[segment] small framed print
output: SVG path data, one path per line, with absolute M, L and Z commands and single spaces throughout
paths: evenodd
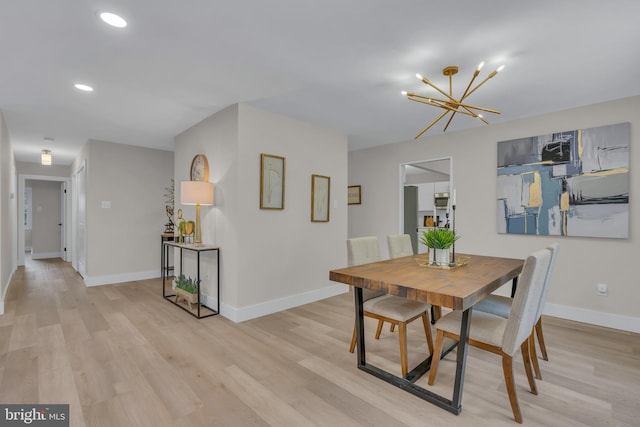
M 260 190 L 260 209 L 273 209 L 280 210 L 284 209 L 285 181 L 285 174 L 286 170 L 285 165 L 285 157 L 266 154 L 261 154 L 261 167 Z
M 357 205 L 361 204 L 361 186 L 359 185 L 354 185 L 352 186 L 348 186 L 348 204 L 351 205 Z
M 311 187 L 312 191 L 311 204 L 311 222 L 329 222 L 330 216 L 329 206 L 330 204 L 330 177 L 326 176 L 317 175 L 313 174 L 312 177 Z

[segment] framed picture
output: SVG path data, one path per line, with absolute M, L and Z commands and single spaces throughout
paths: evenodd
M 348 186 L 348 204 L 350 205 L 357 204 L 361 204 L 361 186 L 359 185 L 354 185 L 352 186 Z
M 329 222 L 330 186 L 330 177 L 326 176 L 317 175 L 313 174 L 311 185 L 312 190 L 311 205 L 311 222 Z
M 261 158 L 260 199 L 260 209 L 273 209 L 280 210 L 284 209 L 285 181 L 285 174 L 286 170 L 285 165 L 285 157 L 266 154 L 262 153 Z

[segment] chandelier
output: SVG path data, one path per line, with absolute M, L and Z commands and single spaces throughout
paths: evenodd
M 481 120 L 486 124 L 490 123 L 482 116 L 481 112 L 486 112 L 500 115 L 500 111 L 468 104 L 463 101 L 476 91 L 480 87 L 504 68 L 504 64 L 494 71 L 472 89 L 472 86 L 485 63 L 481 62 L 476 69 L 465 91 L 459 99 L 454 98 L 453 93 L 453 76 L 458 73 L 458 66 L 448 66 L 443 69 L 442 73 L 449 78 L 449 94 L 439 88 L 425 77 L 419 74 L 415 76 L 425 84 L 433 88 L 445 97 L 444 99 L 435 98 L 416 94 L 417 93 L 403 91 L 402 94 L 406 96 L 409 100 L 429 105 L 443 109 L 445 111 L 420 132 L 416 135 L 414 139 L 418 138 L 433 126 L 439 121 L 451 113 L 443 131 L 446 131 L 448 127 L 457 113 L 467 115 Z

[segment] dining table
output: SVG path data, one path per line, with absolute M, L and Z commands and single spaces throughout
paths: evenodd
M 337 269 L 330 271 L 330 280 L 354 287 L 357 349 L 357 367 L 362 370 L 433 404 L 457 415 L 462 411 L 462 396 L 468 348 L 468 338 L 473 305 L 509 281 L 516 281 L 524 263 L 523 259 L 467 254 L 456 254 L 456 260 L 449 266 L 436 265 L 428 261 L 426 253 Z M 443 357 L 457 347 L 456 372 L 451 400 L 415 382 L 429 370 L 433 355 L 429 355 L 402 378 L 366 362 L 364 331 L 363 289 L 368 289 L 427 303 L 437 307 L 463 311 L 459 342 L 451 342 L 445 351 L 437 357 Z

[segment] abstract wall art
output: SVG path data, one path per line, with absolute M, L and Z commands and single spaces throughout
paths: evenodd
M 497 153 L 497 228 L 499 233 L 541 235 L 622 238 L 629 238 L 629 168 L 630 123 L 621 123 L 612 125 L 568 131 L 498 142 Z

